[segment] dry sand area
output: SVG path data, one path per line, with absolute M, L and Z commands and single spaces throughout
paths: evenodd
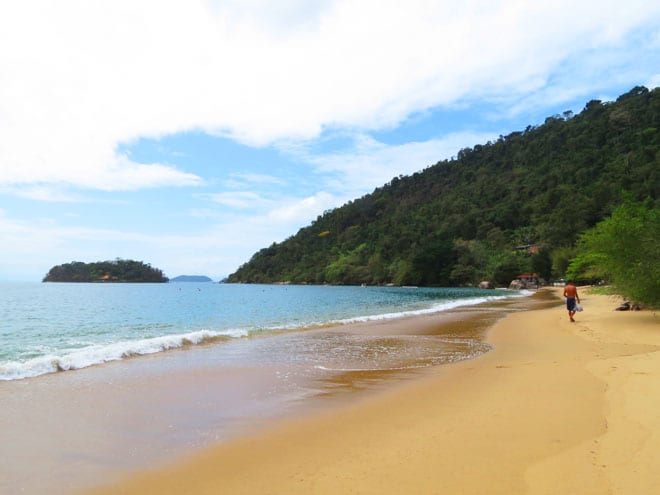
M 215 447 L 166 468 L 144 473 L 94 493 L 105 494 L 464 494 L 660 494 L 660 312 L 614 312 L 618 301 L 609 296 L 593 295 L 580 289 L 585 311 L 576 315 L 577 323 L 570 323 L 560 298 L 554 308 L 514 313 L 496 323 L 487 336 L 494 350 L 476 359 L 438 368 L 420 379 L 397 384 L 389 390 L 313 417 L 293 419 L 259 434 Z

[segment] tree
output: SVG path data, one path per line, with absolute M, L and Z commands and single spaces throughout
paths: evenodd
M 536 254 L 531 257 L 531 261 L 532 271 L 538 273 L 540 277 L 547 280 L 551 278 L 552 274 L 552 259 L 548 250 L 542 249 Z
M 496 284 L 506 286 L 519 275 L 524 272 L 529 272 L 529 261 L 519 254 L 510 251 L 499 253 L 492 256 L 489 262 L 491 264 L 492 276 L 490 277 Z
M 610 217 L 600 222 L 593 228 L 583 233 L 578 240 L 578 254 L 570 263 L 567 275 L 574 279 L 602 277 L 611 282 L 621 295 L 637 303 L 653 307 L 660 307 L 660 208 L 649 199 L 640 203 L 629 200 L 615 209 Z
M 552 266 L 552 278 L 562 278 L 566 276 L 566 273 L 571 260 L 575 257 L 575 248 L 572 246 L 561 246 L 553 250 L 551 254 Z

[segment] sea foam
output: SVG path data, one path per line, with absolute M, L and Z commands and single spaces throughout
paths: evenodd
M 519 292 L 498 296 L 490 296 L 469 298 L 446 301 L 434 305 L 430 307 L 414 310 L 409 310 L 393 313 L 388 313 L 342 319 L 331 322 L 337 324 L 345 324 L 401 318 L 405 317 L 427 315 L 467 306 L 473 306 L 495 301 L 520 297 L 525 297 L 534 293 L 524 290 Z
M 12 361 L 0 364 L 0 380 L 4 381 L 35 377 L 41 375 L 63 371 L 80 369 L 112 361 L 116 361 L 135 356 L 153 354 L 190 345 L 196 345 L 243 337 L 247 336 L 248 331 L 236 329 L 219 332 L 204 330 L 175 335 L 168 335 L 139 340 L 118 342 L 105 345 L 95 345 L 71 351 L 63 351 L 57 355 L 47 355 L 31 359 L 24 362 Z

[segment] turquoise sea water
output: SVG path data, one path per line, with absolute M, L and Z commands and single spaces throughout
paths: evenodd
M 222 343 L 278 331 L 437 312 L 496 299 L 520 296 L 516 292 L 496 290 L 425 288 L 267 285 L 240 285 L 199 283 L 131 284 L 0 283 L 0 380 L 15 380 L 56 372 L 83 368 L 113 360 L 211 342 Z

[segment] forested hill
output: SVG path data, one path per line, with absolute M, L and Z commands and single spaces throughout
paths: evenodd
M 563 275 L 578 235 L 610 214 L 624 199 L 637 200 L 649 198 L 658 205 L 660 159 L 660 89 L 636 87 L 613 102 L 590 101 L 579 115 L 569 112 L 547 118 L 544 124 L 500 137 L 497 141 L 461 150 L 456 159 L 442 161 L 411 176 L 400 176 L 372 193 L 324 214 L 311 224 L 283 242 L 261 250 L 229 277 L 228 282 L 265 283 L 277 282 L 349 284 L 469 285 L 487 279 L 504 285 L 521 273 L 535 271 L 547 279 Z

